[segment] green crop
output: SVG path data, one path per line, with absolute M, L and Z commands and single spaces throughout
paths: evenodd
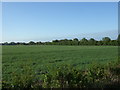
M 2 60 L 3 80 L 3 85 L 8 86 L 8 88 L 11 83 L 11 87 L 25 87 L 25 88 L 29 87 L 33 88 L 39 86 L 39 88 L 44 87 L 48 87 L 52 88 L 57 87 L 55 88 L 62 87 L 82 87 L 82 88 L 86 87 L 91 86 L 90 82 L 94 83 L 99 83 L 101 79 L 104 80 L 107 76 L 105 78 L 106 72 L 106 71 L 100 67 L 104 67 L 110 62 L 116 62 L 118 59 L 118 47 L 116 46 L 67 46 L 47 45 L 16 45 L 11 46 L 13 45 L 9 46 L 3 46 L 2 49 Z M 113 66 L 110 70 L 115 73 L 116 72 L 113 71 L 118 70 L 119 73 L 119 68 L 113 68 Z M 80 73 L 79 70 L 83 70 L 84 71 L 85 70 L 84 74 L 80 71 Z M 98 68 L 92 69 L 94 66 L 98 66 Z M 65 67 L 60 67 L 63 66 Z

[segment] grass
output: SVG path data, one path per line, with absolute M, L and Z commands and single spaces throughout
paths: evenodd
M 65 46 L 47 45 L 33 45 L 25 46 L 21 45 L 18 45 L 14 46 L 3 46 L 2 50 L 3 50 L 2 56 L 3 76 L 3 81 L 10 83 L 14 78 L 15 74 L 19 75 L 23 75 L 25 77 L 22 77 L 23 79 L 28 77 L 31 71 L 32 74 L 35 73 L 36 76 L 33 77 L 39 77 L 39 75 L 41 79 L 44 78 L 44 74 L 49 73 L 51 73 L 53 76 L 56 70 L 56 68 L 63 65 L 67 65 L 72 66 L 76 69 L 84 70 L 85 69 L 93 67 L 95 65 L 103 65 L 103 66 L 112 61 L 117 61 L 118 59 L 118 47 L 116 46 Z M 28 67 L 25 71 L 23 68 L 27 66 Z M 30 71 L 28 74 L 27 71 Z M 29 78 L 33 76 L 31 75 L 31 76 Z M 25 76 L 26 75 L 28 76 Z

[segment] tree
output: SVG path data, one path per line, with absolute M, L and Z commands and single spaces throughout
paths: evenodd
M 103 39 L 102 37 L 103 44 L 106 45 L 110 45 L 110 43 L 111 39 L 108 37 L 104 37 Z
M 16 45 L 16 43 L 14 42 L 10 42 L 9 45 Z
M 40 41 L 35 43 L 38 45 L 41 45 L 43 43 Z
M 118 41 L 116 40 L 111 40 L 110 43 L 110 45 L 117 46 L 118 45 Z
M 59 42 L 59 40 L 54 40 L 51 42 Z
M 97 41 L 97 45 L 103 45 L 103 41 L 99 40 L 101 41 Z
M 31 42 L 30 40 L 29 45 L 34 45 L 36 43 L 32 41 Z
M 72 45 L 79 45 L 78 41 L 80 41 L 76 38 L 75 37 L 72 41 Z
M 112 40 L 108 37 L 104 37 L 103 39 L 102 37 L 102 41 L 105 41 L 110 42 Z
M 54 45 L 59 45 L 59 40 L 53 40 L 52 43 Z
M 3 43 L 3 45 L 10 45 L 8 44 L 10 43 L 7 42 Z
M 80 41 L 76 38 L 74 38 L 73 41 Z
M 81 45 L 88 45 L 88 40 L 85 38 L 84 38 L 80 41 Z
M 62 39 L 64 40 L 59 40 L 59 44 L 62 45 L 69 45 L 69 40 L 67 39 Z
M 88 44 L 91 45 L 95 45 L 96 44 L 96 40 L 92 38 L 90 39 Z

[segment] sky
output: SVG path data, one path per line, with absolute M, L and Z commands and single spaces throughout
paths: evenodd
M 39 41 L 49 41 L 57 39 L 66 39 L 64 38 L 71 39 L 76 38 L 81 39 L 85 37 L 86 39 L 93 38 L 100 40 L 103 37 L 108 36 L 112 39 L 116 39 L 117 38 L 118 30 L 118 3 L 116 2 L 3 2 L 2 5 L 2 26 L 3 30 L 2 32 L 3 38 L 3 42 L 12 42 L 10 41 L 19 42 Z

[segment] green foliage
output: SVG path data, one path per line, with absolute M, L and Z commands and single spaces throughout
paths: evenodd
M 76 38 L 74 38 L 73 41 L 80 41 Z
M 34 88 L 38 89 L 43 88 L 107 88 L 109 84 L 111 87 L 109 85 L 109 88 L 114 87 L 113 86 L 115 84 L 118 86 L 115 88 L 120 88 L 119 86 L 120 80 L 120 72 L 118 73 L 114 73 L 117 72 L 120 68 L 120 67 L 118 63 L 117 62 L 117 66 L 111 67 L 112 64 L 108 64 L 111 66 L 104 67 L 98 66 L 97 65 L 91 68 L 84 70 L 77 69 L 69 65 L 64 65 L 57 67 L 55 71 L 53 71 L 54 73 L 47 71 L 50 73 L 43 74 L 44 78 L 40 79 L 36 77 L 41 77 L 36 75 L 35 73 L 31 71 L 30 67 L 26 66 L 28 67 L 25 66 L 23 72 L 20 74 L 14 73 L 10 83 L 8 83 L 5 81 L 3 81 L 3 88 L 6 89 L 4 88 L 25 89 L 30 89 Z M 118 76 L 117 78 L 115 77 Z M 117 82 L 114 81 L 116 80 Z
M 21 69 L 18 69 L 22 71 L 20 73 L 16 72 L 13 72 L 11 73 L 12 77 L 11 77 L 9 82 L 4 81 L 4 78 L 3 80 L 3 84 L 2 82 L 3 89 L 4 87 L 7 88 L 14 88 L 18 89 L 25 88 L 30 89 L 28 88 L 33 88 L 33 86 L 35 79 L 35 75 L 32 69 L 31 68 L 31 67 L 24 65 L 24 67 L 23 65 Z
M 97 45 L 96 40 L 92 38 L 88 41 L 89 43 L 89 45 Z
M 103 39 L 102 37 L 102 40 L 108 42 L 112 40 L 108 37 L 104 37 Z
M 59 70 L 53 71 L 56 73 L 54 74 L 49 74 L 45 75 L 44 84 L 43 88 L 110 88 L 114 86 L 112 85 L 117 84 L 118 86 L 116 88 L 120 88 L 119 84 L 120 82 L 120 78 L 116 78 L 116 74 L 118 77 L 120 74 L 120 73 L 114 73 L 114 74 L 113 76 L 113 71 L 111 74 L 111 69 L 114 69 L 114 72 L 118 71 L 120 68 L 120 66 L 118 70 L 119 63 L 118 65 L 113 67 L 111 67 L 111 65 L 115 65 L 113 64 L 109 64 L 110 66 L 104 67 L 98 66 L 97 65 L 88 69 L 89 70 L 82 70 L 76 69 L 73 67 L 67 65 L 63 66 L 61 66 L 57 69 Z M 114 82 L 114 78 L 116 81 L 118 82 Z M 108 87 L 108 85 L 111 85 L 111 87 L 110 86 Z M 115 89 L 115 85 L 114 87 Z
M 105 64 L 111 61 L 117 60 L 116 58 L 118 55 L 118 47 L 110 46 L 74 46 L 53 46 L 43 45 L 37 46 L 33 45 L 29 46 L 19 45 L 16 46 L 3 46 L 2 49 L 3 49 L 2 56 L 2 64 L 3 70 L 2 75 L 3 73 L 3 79 L 10 81 L 10 78 L 7 78 L 12 74 L 8 74 L 10 73 L 14 71 L 14 72 L 19 73 L 22 71 L 20 70 L 23 65 L 24 64 L 28 65 L 37 73 L 39 73 L 40 70 L 44 72 L 40 72 L 43 73 L 47 71 L 45 71 L 47 67 L 45 66 L 59 66 L 63 64 L 70 64 L 70 65 L 75 67 L 76 68 L 84 69 L 91 66 L 93 62 L 95 62 L 101 64 Z
M 17 88 L 15 89 L 24 88 L 62 88 L 60 87 L 67 88 L 65 87 L 76 88 L 101 87 L 105 87 L 109 85 L 109 82 L 112 86 L 113 84 L 111 83 L 115 83 L 116 79 L 118 82 L 119 71 L 119 66 L 116 64 L 112 65 L 113 63 L 104 68 L 105 65 L 110 62 L 113 61 L 117 60 L 118 52 L 118 47 L 112 46 L 61 46 L 54 46 L 56 45 L 51 46 L 47 45 L 39 45 L 41 46 L 33 45 L 27 46 L 21 45 L 17 45 L 15 46 L 3 46 L 3 50 L 2 57 L 3 58 L 2 63 L 3 75 L 3 79 L 2 84 L 3 82 L 3 88 Z M 118 67 L 114 67 L 114 66 L 118 66 Z M 96 65 L 99 64 L 101 65 Z M 111 68 L 106 68 L 109 67 Z
M 37 42 L 31 41 L 28 43 L 22 42 L 24 43 L 19 42 L 15 43 L 16 42 L 12 42 L 8 43 L 9 42 L 2 43 L 2 45 L 94 45 L 95 46 L 102 45 L 106 46 L 105 45 L 117 46 L 120 45 L 119 43 L 119 39 L 120 35 L 119 34 L 117 40 L 112 40 L 108 37 L 103 37 L 101 42 L 101 39 L 100 41 L 96 41 L 94 38 L 90 38 L 90 40 L 88 40 L 85 38 L 84 38 L 80 40 L 77 38 L 72 39 L 74 40 L 69 39 L 71 40 L 66 39 L 58 40 L 54 40 L 51 42 L 39 42 L 41 41 Z
M 30 40 L 29 45 L 35 45 L 35 42 L 31 41 Z

